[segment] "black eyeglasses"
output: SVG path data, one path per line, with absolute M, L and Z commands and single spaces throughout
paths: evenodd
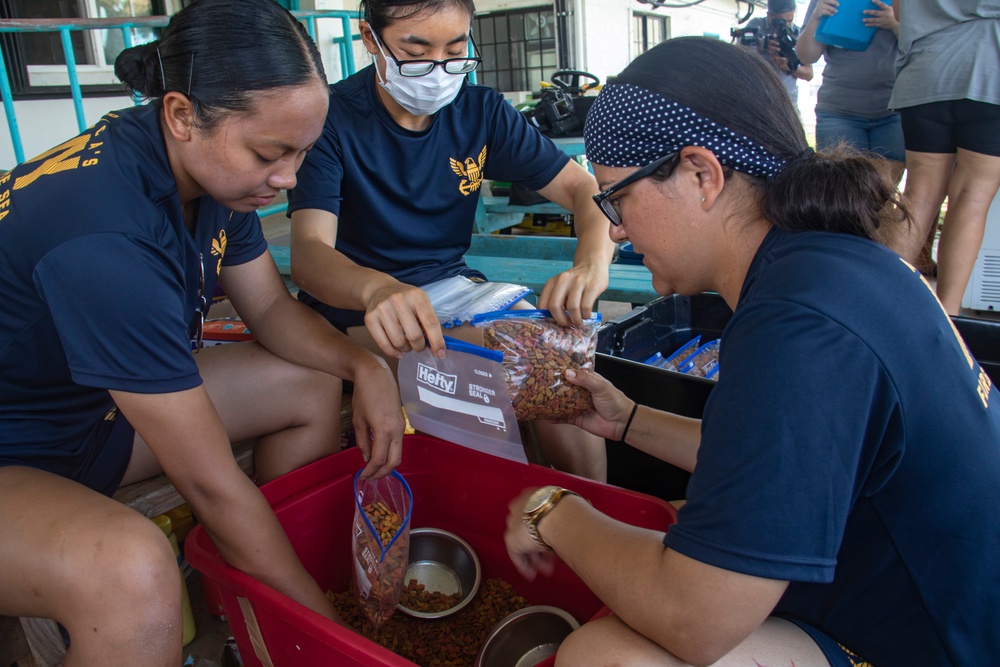
M 203 254 L 199 253 L 200 284 L 198 292 L 198 296 L 199 302 L 196 313 L 198 315 L 197 328 L 195 333 L 191 338 L 192 348 L 196 354 L 203 346 L 203 337 L 205 318 L 208 304 L 205 292 L 205 276 Z
M 675 151 L 646 165 L 603 191 L 593 196 L 594 201 L 614 226 L 619 226 L 623 223 L 617 205 L 617 200 L 612 196 L 624 188 L 654 173 L 665 164 L 678 157 L 680 151 Z M 670 172 L 677 166 L 672 165 Z
M 408 77 L 420 77 L 428 74 L 439 64 L 447 73 L 455 75 L 462 75 L 470 73 L 476 69 L 482 62 L 478 47 L 470 32 L 469 38 L 473 46 L 475 57 L 465 57 L 440 60 L 421 59 L 400 61 L 391 51 L 384 39 L 372 30 L 373 34 L 379 42 L 386 50 L 397 66 L 401 75 Z

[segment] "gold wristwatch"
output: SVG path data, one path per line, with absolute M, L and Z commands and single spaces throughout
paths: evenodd
M 538 524 L 542 518 L 552 510 L 562 497 L 566 495 L 580 495 L 572 491 L 556 486 L 546 486 L 538 489 L 529 496 L 524 508 L 522 519 L 532 539 L 540 546 L 549 551 L 553 550 L 541 537 L 538 531 Z

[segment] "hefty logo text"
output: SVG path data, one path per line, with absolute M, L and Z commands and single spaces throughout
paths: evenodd
M 429 366 L 418 362 L 417 373 L 417 381 L 449 394 L 455 395 L 457 386 L 457 375 L 443 373 Z

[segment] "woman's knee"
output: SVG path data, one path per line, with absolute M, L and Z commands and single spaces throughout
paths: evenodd
M 123 599 L 156 600 L 163 598 L 169 603 L 180 600 L 180 582 L 177 561 L 167 537 L 155 523 L 141 515 L 134 513 L 134 518 L 116 521 L 112 529 L 91 546 L 89 551 L 81 554 L 93 577 L 91 586 L 97 592 L 116 591 Z
M 53 614 L 70 632 L 71 640 L 100 636 L 102 640 L 140 636 L 149 633 L 159 636 L 172 636 L 174 628 L 178 628 L 181 614 L 181 580 L 176 558 L 166 537 L 155 523 L 136 513 L 133 519 L 116 518 L 100 537 L 87 544 L 75 546 L 75 556 L 67 565 L 63 594 L 65 603 L 60 612 Z

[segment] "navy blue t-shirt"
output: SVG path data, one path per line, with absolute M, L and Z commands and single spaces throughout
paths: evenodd
M 520 182 L 535 190 L 548 185 L 570 158 L 534 128 L 494 89 L 464 83 L 455 100 L 435 114 L 429 127 L 419 132 L 399 127 L 376 96 L 375 67 L 370 66 L 331 86 L 332 95 L 323 135 L 308 155 L 297 175 L 297 185 L 289 194 L 289 213 L 301 209 L 320 209 L 338 215 L 336 249 L 359 265 L 384 272 L 407 284 L 422 285 L 457 274 L 465 266 L 463 257 L 470 246 L 482 178 Z
M 193 235 L 185 226 L 175 181 L 169 165 L 154 104 L 107 114 L 89 130 L 0 177 L 0 312 L 0 457 L 47 455 L 57 458 L 79 454 L 84 441 L 113 405 L 108 389 L 142 393 L 178 392 L 202 384 L 189 344 L 202 282 L 201 256 L 204 260 L 204 293 L 212 296 L 221 266 L 247 262 L 267 251 L 258 215 L 234 213 L 208 197 L 201 197 Z
M 720 379 L 705 408 L 698 462 L 688 487 L 687 502 L 664 541 L 667 546 L 694 559 L 732 571 L 792 582 L 776 609 L 812 624 L 875 665 L 992 665 L 1000 654 L 996 614 L 1000 599 L 1000 395 L 969 352 L 924 279 L 888 249 L 856 237 L 824 233 L 788 233 L 771 230 L 752 262 L 733 317 L 721 337 Z

